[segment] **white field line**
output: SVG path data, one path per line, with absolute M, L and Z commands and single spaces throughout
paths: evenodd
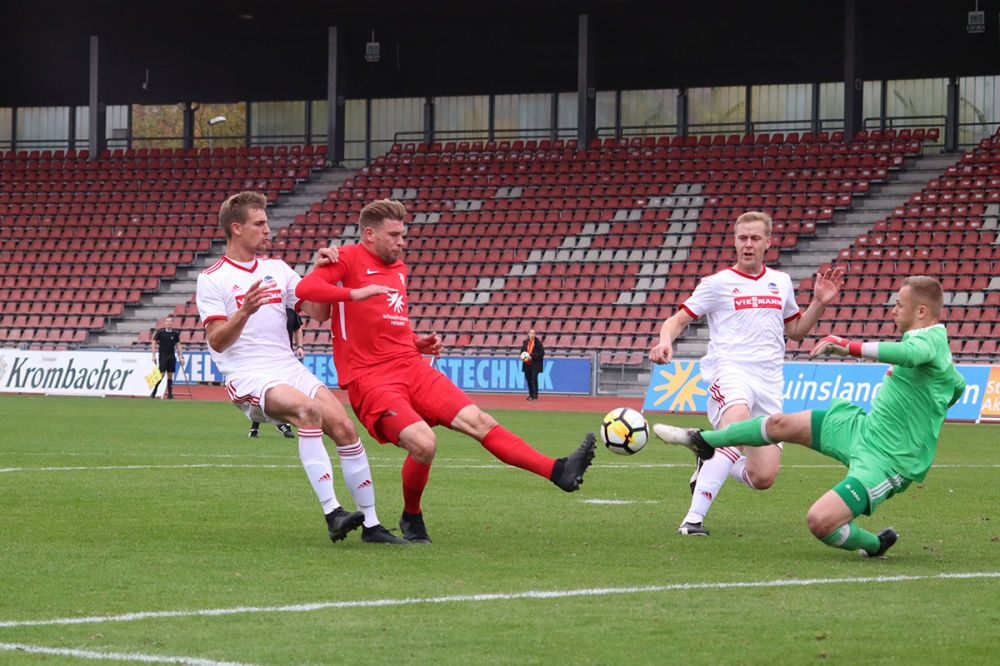
M 50 648 L 46 647 L 11 643 L 0 643 L 0 650 L 73 657 L 96 660 L 126 661 L 152 663 L 181 664 L 193 666 L 253 666 L 249 664 L 237 662 L 218 661 L 194 657 L 176 657 L 152 655 L 137 653 L 120 653 L 62 648 Z
M 168 465 L 77 466 L 69 467 L 20 467 L 0 468 L 0 473 L 27 472 L 55 472 L 114 470 L 200 469 L 209 468 L 238 469 L 297 469 L 301 465 L 278 465 L 199 463 Z M 604 469 L 632 469 L 691 468 L 690 464 L 635 464 L 597 463 L 594 467 Z M 515 469 L 505 464 L 495 464 L 465 465 L 444 463 L 446 464 L 435 464 L 434 469 Z M 782 465 L 786 469 L 843 469 L 843 465 Z M 932 468 L 1000 468 L 1000 464 L 946 465 L 933 465 Z M 397 469 L 401 463 L 394 462 L 387 464 L 373 463 L 369 467 Z
M 409 605 L 501 601 L 528 599 L 546 599 L 651 593 L 684 590 L 711 590 L 755 588 L 805 587 L 819 585 L 884 583 L 930 580 L 981 579 L 1000 578 L 1000 572 L 971 572 L 949 574 L 908 576 L 910 575 L 812 579 L 782 579 L 767 581 L 720 583 L 687 583 L 634 587 L 538 591 L 418 598 L 379 599 L 329 602 L 269 607 L 240 607 L 179 611 L 159 611 L 139 612 L 110 616 L 77 617 L 42 620 L 16 620 L 0 621 L 0 628 L 88 624 L 112 622 L 130 622 L 151 619 L 190 617 L 208 617 L 244 614 L 292 612 L 307 612 L 330 609 L 359 608 L 372 608 Z

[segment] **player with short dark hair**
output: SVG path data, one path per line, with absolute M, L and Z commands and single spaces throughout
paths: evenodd
M 151 339 L 151 349 L 154 363 L 158 363 L 158 367 L 163 376 L 167 379 L 166 392 L 166 399 L 174 399 L 172 390 L 173 386 L 173 376 L 175 372 L 178 358 L 183 365 L 183 352 L 179 332 L 172 328 L 173 320 L 172 315 L 167 315 L 164 320 L 164 328 L 157 330 Z M 162 381 L 162 377 L 153 388 L 150 397 L 155 398 L 159 386 Z
M 373 437 L 384 443 L 391 442 L 409 452 L 402 467 L 404 510 L 399 523 L 405 538 L 414 543 L 430 543 L 420 503 L 437 446 L 432 426 L 442 425 L 472 437 L 501 461 L 547 478 L 568 493 L 577 490 L 594 455 L 594 434 L 588 433 L 583 444 L 572 455 L 557 460 L 539 453 L 522 439 L 502 427 L 444 375 L 429 365 L 421 354 L 439 355 L 443 345 L 436 333 L 418 337 L 409 326 L 406 283 L 407 267 L 400 258 L 404 245 L 406 209 L 397 201 L 379 200 L 364 207 L 360 217 L 360 243 L 341 247 L 336 263 L 319 266 L 299 283 L 296 292 L 299 297 L 314 302 L 336 304 L 332 325 L 333 351 L 340 385 L 346 388 L 355 414 Z
M 197 306 L 204 325 L 211 357 L 225 376 L 229 397 L 252 421 L 294 424 L 298 429 L 299 457 L 324 513 L 330 538 L 336 542 L 363 525 L 362 542 L 405 545 L 409 544 L 380 525 L 376 514 L 373 487 L 367 455 L 352 420 L 327 388 L 296 357 L 288 345 L 286 307 L 300 307 L 320 322 L 328 319 L 330 306 L 301 301 L 294 294 L 300 278 L 285 262 L 257 255 L 264 251 L 270 232 L 267 222 L 266 198 L 258 192 L 243 192 L 229 197 L 221 206 L 219 218 L 226 223 L 227 248 L 225 256 L 198 276 Z M 342 508 L 334 492 L 332 464 L 323 442 L 324 433 L 336 442 L 343 478 L 360 512 L 349 512 Z
M 806 517 L 810 532 L 828 546 L 881 557 L 899 538 L 891 526 L 875 535 L 859 527 L 853 520 L 861 515 L 871 515 L 882 502 L 906 490 L 911 483 L 923 481 L 933 462 L 939 435 L 948 409 L 964 395 L 965 379 L 954 367 L 945 328 L 939 321 L 943 300 L 942 286 L 933 278 L 917 275 L 904 280 L 892 312 L 895 323 L 904 336 L 902 342 L 860 342 L 829 335 L 819 341 L 810 355 L 834 355 L 864 358 L 891 364 L 867 414 L 857 405 L 836 397 L 827 410 L 808 410 L 790 414 L 779 413 L 746 420 L 713 432 L 655 424 L 652 429 L 664 442 L 686 446 L 703 459 L 711 459 L 717 448 L 739 444 L 762 447 L 780 441 L 799 443 L 838 460 L 850 469 L 846 478 L 812 505 Z

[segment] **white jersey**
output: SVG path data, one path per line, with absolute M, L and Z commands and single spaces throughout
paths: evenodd
M 286 307 L 294 307 L 301 302 L 295 295 L 295 289 L 301 278 L 283 261 L 259 256 L 252 263 L 245 266 L 224 257 L 200 274 L 197 281 L 196 302 L 203 326 L 214 320 L 228 320 L 242 306 L 247 290 L 259 279 L 267 297 L 257 312 L 249 317 L 240 336 L 234 344 L 221 353 L 208 346 L 212 359 L 226 376 L 264 371 L 274 366 L 284 366 L 290 358 L 298 364 L 290 347 L 287 330 Z
M 765 267 L 758 276 L 750 276 L 730 268 L 702 279 L 693 293 L 680 307 L 694 318 L 706 317 L 709 325 L 710 337 L 707 354 L 701 360 L 701 374 L 709 385 L 728 371 L 741 373 L 768 386 L 781 388 L 783 384 L 782 366 L 785 352 L 784 331 L 785 323 L 801 315 L 795 299 L 792 281 L 786 273 Z

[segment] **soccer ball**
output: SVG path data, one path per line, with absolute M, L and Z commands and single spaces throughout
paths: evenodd
M 642 449 L 647 442 L 649 429 L 647 423 L 642 414 L 632 408 L 615 408 L 604 417 L 601 428 L 601 436 L 605 445 L 611 452 L 621 455 L 633 455 Z
M 521 361 L 526 363 L 531 361 L 531 355 L 527 351 L 523 351 L 520 355 L 520 357 Z

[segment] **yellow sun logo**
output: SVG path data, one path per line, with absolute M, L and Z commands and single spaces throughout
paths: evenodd
M 694 397 L 707 395 L 707 390 L 698 385 L 701 374 L 692 375 L 696 362 L 690 362 L 686 364 L 676 362 L 656 371 L 667 382 L 653 387 L 657 393 L 662 392 L 655 400 L 654 407 L 658 406 L 669 398 L 674 397 L 668 409 L 670 411 L 695 411 Z M 671 367 L 676 368 L 676 372 L 670 373 Z

